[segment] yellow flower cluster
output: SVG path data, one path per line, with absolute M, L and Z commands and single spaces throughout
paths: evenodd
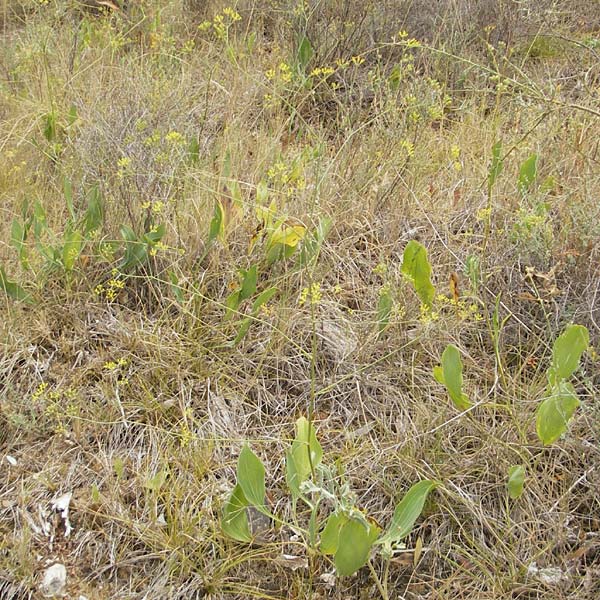
M 310 76 L 317 77 L 326 78 L 331 75 L 335 72 L 335 69 L 331 67 L 317 67 L 310 72 Z
M 285 83 L 290 83 L 293 79 L 293 75 L 292 70 L 289 64 L 283 61 L 275 68 L 270 69 L 265 72 L 265 76 L 270 80 L 275 80 L 277 79 Z
M 32 400 L 37 400 L 44 396 L 46 392 L 48 387 L 48 383 L 47 382 L 43 382 L 38 385 L 38 386 L 32 396 Z
M 295 191 L 300 191 L 306 189 L 306 182 L 302 174 L 302 166 L 300 160 L 295 160 L 290 165 L 282 161 L 275 162 L 267 171 L 267 176 L 273 186 L 278 186 L 284 189 L 288 197 L 292 195 Z
M 104 284 L 98 284 L 94 289 L 94 293 L 98 296 L 104 296 L 109 301 L 114 301 L 116 298 L 120 290 L 124 289 L 125 285 L 125 281 L 119 278 L 120 275 L 117 269 L 112 269 L 112 278 Z
M 204 21 L 198 25 L 198 29 L 203 32 L 206 32 L 212 29 L 216 37 L 220 40 L 226 42 L 228 37 L 228 32 L 229 28 L 232 24 L 241 20 L 241 15 L 234 9 L 230 7 L 225 7 L 221 13 L 215 15 L 212 21 L 208 20 Z
M 308 300 L 310 304 L 315 305 L 319 304 L 322 298 L 322 294 L 321 287 L 320 283 L 312 283 L 311 286 L 303 288 L 299 296 L 298 301 L 298 306 L 303 306 Z
M 122 357 L 114 361 L 108 361 L 103 364 L 103 369 L 110 371 L 114 371 L 122 367 L 127 367 L 130 362 L 126 359 Z
M 117 160 L 117 164 L 118 168 L 117 173 L 118 179 L 122 179 L 129 173 L 132 161 L 131 157 L 123 157 Z

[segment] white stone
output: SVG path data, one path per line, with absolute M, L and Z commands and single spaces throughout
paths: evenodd
M 64 596 L 64 590 L 66 586 L 67 574 L 65 566 L 57 562 L 45 571 L 42 583 L 40 587 L 42 593 L 45 597 L 50 598 L 60 596 Z

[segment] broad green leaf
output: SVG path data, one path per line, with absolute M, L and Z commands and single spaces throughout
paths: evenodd
M 395 544 L 399 542 L 404 538 L 412 531 L 415 522 L 422 512 L 427 497 L 432 490 L 439 485 L 436 481 L 424 480 L 413 485 L 396 507 L 392 520 L 387 532 L 378 541 L 378 543 Z
M 548 445 L 554 443 L 566 431 L 568 423 L 572 417 L 580 402 L 573 386 L 569 383 L 562 381 L 550 388 L 548 397 L 543 400 L 537 411 L 536 426 L 537 433 L 539 438 L 544 445 Z
M 442 363 L 441 367 L 435 367 L 433 373 L 436 380 L 445 386 L 452 401 L 459 410 L 466 410 L 472 405 L 468 398 L 462 391 L 462 370 L 463 368 L 459 350 L 456 346 L 451 344 L 447 346 L 442 355 Z
M 255 315 L 259 311 L 261 307 L 265 304 L 277 293 L 278 289 L 276 287 L 272 287 L 262 291 L 253 303 L 252 308 L 252 314 Z
M 341 576 L 348 576 L 353 574 L 366 564 L 369 554 L 379 530 L 375 527 L 367 527 L 364 522 L 351 518 L 339 530 L 338 547 L 334 557 L 334 562 L 337 573 Z
M 295 248 L 304 237 L 307 229 L 301 224 L 291 225 L 285 222 L 281 222 L 272 234 L 269 241 L 268 247 L 272 248 L 278 245 L 287 246 L 293 248 Z
M 470 281 L 472 289 L 477 292 L 479 286 L 481 269 L 480 266 L 480 261 L 478 257 L 474 255 L 469 255 L 466 260 L 465 265 L 465 271 Z
M 262 306 L 268 302 L 277 291 L 277 288 L 271 287 L 264 291 L 257 297 L 253 303 L 251 311 L 251 316 L 244 318 L 239 327 L 236 337 L 232 343 L 233 347 L 239 344 L 246 335 L 254 319 Z
M 264 507 L 265 493 L 265 469 L 261 461 L 252 451 L 247 444 L 242 449 L 238 460 L 237 471 L 237 480 L 248 502 L 258 508 Z
M 88 235 L 101 227 L 103 219 L 103 212 L 102 197 L 99 189 L 97 185 L 94 185 L 88 193 L 88 204 L 84 218 L 84 235 Z
M 40 202 L 36 201 L 34 204 L 34 217 L 33 221 L 34 233 L 35 236 L 38 241 L 43 231 L 47 230 L 47 223 L 45 210 Z
M 417 294 L 424 306 L 431 307 L 435 294 L 435 289 L 431 282 L 431 267 L 427 257 L 427 250 L 418 241 L 412 240 L 407 244 L 403 254 L 402 273 L 411 280 Z
M 161 224 L 154 227 L 149 231 L 144 234 L 144 240 L 151 245 L 156 243 L 161 240 L 164 236 L 166 232 L 166 228 L 165 224 Z
M 63 182 L 63 186 L 65 199 L 68 211 L 72 222 L 74 222 L 76 218 L 73 202 L 73 196 L 72 183 L 70 179 L 65 176 Z
M 156 492 L 160 491 L 160 490 L 166 481 L 167 476 L 167 472 L 164 470 L 162 470 L 157 473 L 151 478 L 147 479 L 144 484 L 146 488 Z
M 240 302 L 240 293 L 238 289 L 228 295 L 225 301 L 226 310 L 225 319 L 230 318 L 237 310 L 239 306 Z
M 561 335 L 556 340 L 553 347 L 552 359 L 552 363 L 548 371 L 548 378 L 551 386 L 571 377 L 578 367 L 581 356 L 587 349 L 589 345 L 589 333 L 586 327 L 579 325 L 569 325 Z
M 14 300 L 27 302 L 28 303 L 32 302 L 31 296 L 18 284 L 7 277 L 4 269 L 0 266 L 0 289 L 4 290 L 7 296 Z
M 320 550 L 326 555 L 334 555 L 337 551 L 339 544 L 339 537 L 342 526 L 348 521 L 348 517 L 342 513 L 337 514 L 333 513 L 328 518 L 320 537 Z
M 224 533 L 235 540 L 243 542 L 248 542 L 252 541 L 252 537 L 249 526 L 247 513 L 246 509 L 248 504 L 239 482 L 233 490 L 224 508 L 221 520 L 221 526 Z
M 300 473 L 307 477 L 322 461 L 323 451 L 321 446 L 317 439 L 316 435 L 315 426 L 304 417 L 300 417 L 296 422 L 296 437 L 292 445 L 292 452 L 295 463 Z
M 69 231 L 65 232 L 65 235 L 62 254 L 62 260 L 64 268 L 68 272 L 72 271 L 77 260 L 83 248 L 83 238 L 80 232 L 75 230 L 76 231 Z
M 146 260 L 147 256 L 147 244 L 138 238 L 132 228 L 127 225 L 122 225 L 120 229 L 121 235 L 125 242 L 125 254 L 119 266 L 120 269 L 125 270 L 137 266 Z
M 236 336 L 232 343 L 234 347 L 238 345 L 243 339 L 247 334 L 253 320 L 249 317 L 245 317 L 242 321 L 240 325 Z
M 242 270 L 243 278 L 242 285 L 239 294 L 239 298 L 240 302 L 252 296 L 256 293 L 257 281 L 257 265 L 253 265 L 246 271 Z
M 14 218 L 11 228 L 11 244 L 14 246 L 18 253 L 19 259 L 23 268 L 27 269 L 29 268 L 28 259 L 27 247 L 25 243 L 29 226 L 27 224 L 23 226 L 20 221 Z
M 208 242 L 210 243 L 218 238 L 223 239 L 224 238 L 225 224 L 225 216 L 223 207 L 220 201 L 216 199 L 214 209 L 213 216 L 210 224 Z
M 385 289 L 382 293 L 380 293 L 377 310 L 378 326 L 379 333 L 383 332 L 389 323 L 391 313 L 393 306 L 393 300 L 391 292 L 389 289 Z
M 534 153 L 529 156 L 522 164 L 520 168 L 518 182 L 518 188 L 521 193 L 527 192 L 536 179 L 537 173 L 537 167 L 538 155 Z
M 304 71 L 309 62 L 313 55 L 313 49 L 311 44 L 307 37 L 303 36 L 298 49 L 298 63 L 301 70 Z
M 520 466 L 510 466 L 508 473 L 508 481 L 507 485 L 509 497 L 512 499 L 518 499 L 522 494 L 524 486 L 525 470 L 523 466 L 519 465 Z
M 299 472 L 294 460 L 291 447 L 286 450 L 285 458 L 286 456 L 286 481 L 294 500 L 302 496 L 302 494 L 299 486 L 302 481 L 302 476 Z
M 296 436 L 290 448 L 286 454 L 286 477 L 288 485 L 294 497 L 301 497 L 300 485 L 309 478 L 315 468 L 321 463 L 323 455 L 323 451 L 321 446 L 317 439 L 314 425 L 310 423 L 305 417 L 300 417 L 296 422 Z
M 497 179 L 501 172 L 503 167 L 503 159 L 501 158 L 502 146 L 502 141 L 497 141 L 492 147 L 492 161 L 489 169 L 488 176 L 488 189 L 490 192 L 497 180 Z
M 299 266 L 304 267 L 317 258 L 320 252 L 323 243 L 333 223 L 332 219 L 328 217 L 322 217 L 314 231 L 309 235 L 304 238 L 299 260 Z

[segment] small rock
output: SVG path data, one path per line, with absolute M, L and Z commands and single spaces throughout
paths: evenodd
M 46 569 L 40 589 L 44 597 L 50 598 L 58 596 L 64 596 L 64 590 L 66 586 L 67 574 L 65 566 L 59 563 L 57 563 Z

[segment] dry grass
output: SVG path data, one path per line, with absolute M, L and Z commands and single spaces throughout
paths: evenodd
M 0 598 L 38 598 L 42 571 L 55 561 L 67 566 L 69 598 L 373 598 L 379 593 L 367 569 L 328 585 L 329 560 L 311 554 L 287 527 L 270 529 L 251 546 L 230 542 L 221 531 L 218 518 L 234 481 L 237 456 L 246 439 L 267 466 L 269 501 L 283 519 L 292 515 L 283 462 L 296 418 L 311 412 L 329 465 L 335 464 L 356 493 L 358 505 L 383 525 L 389 521 L 396 501 L 417 479 L 434 478 L 443 484 L 431 497 L 403 553 L 389 565 L 390 599 L 592 599 L 600 597 L 600 420 L 598 356 L 589 351 L 575 381 L 582 404 L 563 439 L 544 448 L 535 436 L 535 412 L 544 390 L 553 341 L 569 321 L 586 325 L 596 346 L 600 331 L 599 20 L 597 3 L 546 2 L 533 13 L 508 2 L 444 2 L 438 14 L 420 10 L 421 2 L 306 4 L 304 11 L 283 1 L 239 4 L 242 21 L 230 24 L 228 43 L 197 25 L 223 10 L 218 2 L 137 2 L 114 14 L 63 1 L 3 3 L 0 54 L 0 265 L 32 295 L 33 303 L 0 299 Z M 60 246 L 68 218 L 63 178 L 72 180 L 75 211 L 84 210 L 92 187 L 97 184 L 104 201 L 104 224 L 69 273 L 49 268 L 29 235 L 29 270 L 20 261 L 11 240 L 11 224 L 38 201 L 47 214 L 42 243 Z M 259 182 L 267 181 L 278 214 L 314 228 L 323 216 L 333 221 L 317 261 L 302 267 L 295 256 L 268 266 L 260 240 L 250 252 Z M 442 301 L 437 320 L 422 319 L 418 300 L 400 270 L 404 245 L 416 238 L 428 248 L 438 294 L 449 297 L 448 278 L 456 272 L 465 306 L 476 305 L 478 318 Z M 259 264 L 259 291 L 276 285 L 278 293 L 252 323 L 245 340 L 232 348 L 240 318 L 224 319 L 225 302 L 242 269 Z M 165 224 L 164 246 L 143 265 L 119 276 L 126 284 L 112 299 L 93 291 L 109 281 L 122 255 L 119 229 L 125 223 L 141 234 L 153 225 Z M 467 391 L 478 406 L 467 415 L 458 414 L 430 373 L 450 341 L 461 349 Z M 304 30 L 315 51 L 308 70 L 348 60 L 328 80 L 308 86 L 286 79 L 279 63 L 292 64 Z M 502 138 L 507 156 L 490 205 L 485 192 L 491 146 Z M 523 198 L 517 188 L 518 167 L 533 151 L 539 155 L 537 188 Z M 516 502 L 506 496 L 507 469 L 514 464 L 527 464 L 525 492 Z M 378 334 L 377 303 L 383 285 L 393 291 L 394 307 L 387 330 Z M 70 537 L 50 507 L 52 499 L 72 491 Z M 226 238 L 208 242 L 215 200 L 227 207 Z M 413 50 L 390 41 L 401 27 L 425 43 Z M 492 315 L 498 294 L 501 318 L 508 317 L 494 353 Z M 321 296 L 315 304 L 299 303 L 302 289 L 320 283 Z M 282 554 L 308 557 L 308 566 L 292 570 Z M 466 267 L 479 259 L 479 282 L 470 282 Z M 55 136 L 43 136 L 50 113 L 58 123 Z M 534 569 L 559 569 L 552 583 Z M 157 491 L 150 480 L 159 472 L 167 478 Z M 381 575 L 387 567 L 377 555 L 373 567 Z M 173 292 L 172 275 L 183 289 L 181 298 Z M 414 565 L 414 547 L 426 548 Z

